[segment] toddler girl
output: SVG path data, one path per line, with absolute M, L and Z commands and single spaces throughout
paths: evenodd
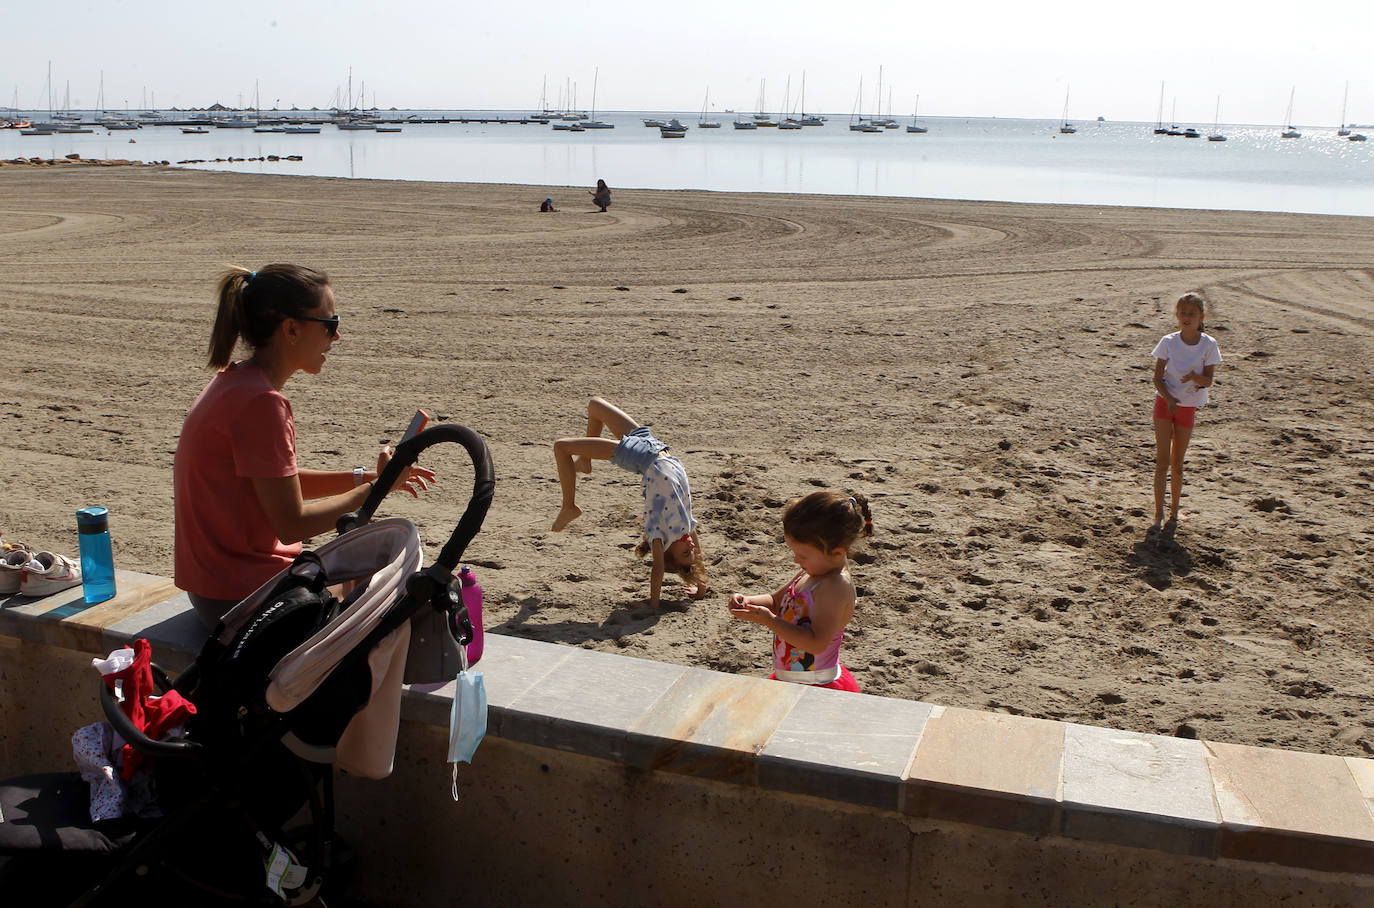
M 818 491 L 790 503 L 783 513 L 784 540 L 800 570 L 789 582 L 770 594 L 748 595 L 732 592 L 729 608 L 734 617 L 762 625 L 773 632 L 774 672 L 771 679 L 858 692 L 860 687 L 839 659 L 844 630 L 854 614 L 856 591 L 847 569 L 848 550 L 858 538 L 872 536 L 872 520 L 866 496 L 828 490 Z

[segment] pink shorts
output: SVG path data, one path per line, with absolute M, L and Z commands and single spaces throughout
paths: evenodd
M 839 665 L 840 673 L 838 678 L 831 682 L 824 684 L 813 684 L 808 686 L 855 692 L 861 692 L 857 682 L 845 666 Z M 778 680 L 775 674 L 770 674 L 769 680 Z
M 1152 418 L 1167 420 L 1180 427 L 1194 427 L 1195 421 L 1196 407 L 1176 406 L 1172 417 L 1168 410 L 1168 401 L 1161 396 L 1156 395 Z

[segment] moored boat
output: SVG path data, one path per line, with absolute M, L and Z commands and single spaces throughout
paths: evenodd
M 918 120 L 919 102 L 919 95 L 918 93 L 913 110 L 913 119 L 911 124 L 906 127 L 907 134 L 924 134 L 928 132 L 928 128 L 920 124 Z

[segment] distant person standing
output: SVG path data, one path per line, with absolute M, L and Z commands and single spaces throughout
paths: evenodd
M 600 212 L 605 212 L 611 203 L 611 191 L 604 180 L 598 178 L 596 191 L 590 191 L 593 197 L 593 201 L 599 208 Z
M 548 197 L 540 204 L 540 212 L 556 212 L 559 210 L 554 207 L 552 198 Z

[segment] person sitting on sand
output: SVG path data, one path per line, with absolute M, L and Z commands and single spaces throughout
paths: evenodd
M 827 490 L 814 492 L 787 505 L 782 517 L 784 540 L 801 570 L 772 594 L 747 595 L 737 592 L 730 595 L 729 608 L 734 617 L 764 626 L 773 632 L 774 671 L 770 679 L 857 692 L 860 686 L 839 660 L 843 633 L 855 610 L 856 589 L 847 569 L 848 550 L 859 538 L 872 536 L 872 520 L 866 496 Z
M 542 202 L 540 206 L 540 212 L 557 212 L 558 209 L 555 208 L 551 196 Z
M 606 211 L 611 202 L 611 192 L 604 179 L 598 179 L 596 191 L 588 191 L 593 197 L 593 203 L 596 204 L 601 212 Z
M 682 577 L 687 595 L 697 599 L 705 595 L 706 578 L 695 520 L 692 515 L 690 487 L 685 469 L 677 458 L 666 453 L 669 447 L 623 411 L 600 398 L 593 398 L 588 404 L 588 424 L 586 436 L 559 439 L 553 446 L 562 495 L 562 507 L 551 528 L 560 532 L 583 513 L 575 502 L 577 473 L 592 473 L 592 460 L 608 460 L 625 470 L 641 475 L 644 500 L 644 532 L 635 555 L 652 554 L 649 606 L 658 607 L 665 567 Z M 602 437 L 603 429 L 608 431 L 617 440 Z
M 1222 361 L 1219 346 L 1214 338 L 1203 332 L 1205 301 L 1198 293 L 1186 293 L 1176 303 L 1175 314 L 1180 330 L 1162 338 L 1152 351 L 1155 361 L 1153 384 L 1156 391 L 1153 414 L 1157 453 L 1154 481 L 1154 520 L 1150 532 L 1160 531 L 1164 515 L 1164 499 L 1167 475 L 1172 474 L 1169 519 L 1169 528 L 1176 526 L 1179 514 L 1184 456 L 1193 433 L 1197 409 L 1206 405 L 1215 367 Z
M 219 370 L 188 411 L 174 458 L 174 582 L 187 593 L 200 619 L 212 629 L 226 612 L 294 561 L 304 539 L 333 531 L 337 517 L 361 507 L 392 454 L 388 446 L 379 453 L 375 470 L 310 471 L 297 467 L 295 429 L 291 404 L 281 390 L 296 372 L 319 374 L 333 345 L 341 339 L 333 292 L 326 273 L 293 264 L 270 264 L 253 272 L 235 268 L 220 276 L 218 306 L 209 346 L 208 367 Z M 425 489 L 436 474 L 414 465 L 387 491 Z M 230 362 L 240 338 L 253 351 L 246 360 Z

